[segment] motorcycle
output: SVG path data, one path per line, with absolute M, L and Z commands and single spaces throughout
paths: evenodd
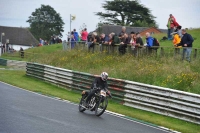
M 103 89 L 97 88 L 97 91 L 95 93 L 92 97 L 88 104 L 88 107 L 85 107 L 84 104 L 86 100 L 88 94 L 87 93 L 89 92 L 83 91 L 82 94 L 82 98 L 80 100 L 79 106 L 79 110 L 80 112 L 84 112 L 86 110 L 95 111 L 95 115 L 97 116 L 101 116 L 105 111 L 107 107 L 108 103 L 108 101 L 107 94 L 111 99 L 112 97 L 112 96 L 108 90 L 107 89 Z

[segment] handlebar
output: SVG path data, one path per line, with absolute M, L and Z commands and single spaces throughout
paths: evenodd
M 105 88 L 104 90 L 106 91 L 106 95 L 107 93 L 111 99 L 112 97 L 112 96 L 110 92 L 109 93 L 108 89 Z M 99 87 L 95 87 L 92 89 L 101 90 L 101 88 Z

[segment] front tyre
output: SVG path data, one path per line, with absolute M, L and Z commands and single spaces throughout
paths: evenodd
M 108 103 L 108 101 L 106 97 L 105 97 L 103 101 L 102 97 L 97 104 L 95 108 L 95 115 L 97 116 L 101 116 L 105 111 L 107 107 Z
M 79 110 L 80 112 L 84 112 L 86 110 L 83 106 L 84 98 L 82 97 L 79 104 Z

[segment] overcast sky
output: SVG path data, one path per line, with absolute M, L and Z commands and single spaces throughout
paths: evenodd
M 65 23 L 64 28 L 65 32 L 63 34 L 64 38 L 69 30 L 69 18 L 70 14 L 76 15 L 76 20 L 72 24 L 72 28 L 79 30 L 83 23 L 87 24 L 88 31 L 92 31 L 95 29 L 96 25 L 100 20 L 99 17 L 94 15 L 94 12 L 105 11 L 101 7 L 105 0 L 0 0 L 0 26 L 24 27 L 28 27 L 30 25 L 26 21 L 33 11 L 38 8 L 43 4 L 52 6 L 58 13 L 60 13 Z M 158 18 L 155 19 L 159 26 L 159 28 L 165 29 L 168 17 L 171 12 L 174 15 L 180 25 L 181 24 L 184 28 L 189 28 L 191 27 L 196 28 L 200 28 L 200 0 L 140 0 L 142 4 L 151 9 L 153 15 Z

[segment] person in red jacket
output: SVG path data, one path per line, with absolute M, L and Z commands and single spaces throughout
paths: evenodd
M 171 14 L 170 13 L 170 17 L 169 17 L 167 25 L 168 29 L 168 40 L 172 40 L 172 35 L 171 34 L 174 30 L 176 27 L 180 26 L 173 15 Z

